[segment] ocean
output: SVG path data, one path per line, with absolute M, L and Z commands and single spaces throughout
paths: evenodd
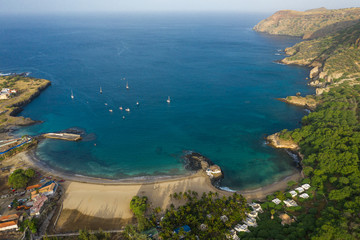
M 69 142 L 47 139 L 40 143 L 35 154 L 40 160 L 53 168 L 75 174 L 116 179 L 149 176 L 178 175 L 186 173 L 182 157 L 186 151 L 196 151 L 209 158 L 223 169 L 224 175 L 222 186 L 234 189 L 254 188 L 271 183 L 293 173 L 297 169 L 293 159 L 283 150 L 274 149 L 266 145 L 264 137 L 281 130 L 299 127 L 301 118 L 307 113 L 301 108 L 288 105 L 275 99 L 301 92 L 302 95 L 315 93 L 306 83 L 308 69 L 294 66 L 285 66 L 274 62 L 284 57 L 282 50 L 302 39 L 280 36 L 271 36 L 253 32 L 252 27 L 267 15 L 261 14 L 225 13 L 146 13 L 121 13 L 117 14 L 83 14 L 27 16 L 0 16 L 0 72 L 31 72 L 31 76 L 50 80 L 53 84 L 37 98 L 24 108 L 20 115 L 45 122 L 33 126 L 20 128 L 15 134 L 20 135 L 28 134 L 33 135 L 73 128 L 79 129 L 85 132 L 84 140 L 77 142 Z M 166 103 L 169 95 L 172 102 Z M 127 82 L 130 89 L 125 88 Z M 71 90 L 74 96 L 71 100 Z

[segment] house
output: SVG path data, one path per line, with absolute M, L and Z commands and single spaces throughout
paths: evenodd
M 19 215 L 15 214 L 11 214 L 13 215 L 9 215 L 1 217 L 0 218 L 0 231 L 18 230 L 18 225 Z
M 225 215 L 224 215 L 220 217 L 220 220 L 225 223 L 227 220 L 228 222 L 228 217 Z
M 294 200 L 288 199 L 283 201 L 287 207 L 293 207 L 298 206 L 296 202 Z
M 250 232 L 248 229 L 248 225 L 244 224 L 243 225 L 237 224 L 234 229 L 238 232 Z
M 271 201 L 277 205 L 281 203 L 281 202 L 282 201 L 277 198 L 276 198 Z
M 289 192 L 293 198 L 297 196 L 297 192 L 293 190 Z
M 237 235 L 235 230 L 230 230 L 230 233 L 225 235 L 227 236 L 226 237 L 227 239 L 240 240 L 240 239 Z
M 34 191 L 31 193 L 31 197 L 32 199 L 38 195 L 39 194 L 45 195 L 46 196 L 50 196 L 54 194 L 56 192 L 58 185 L 59 184 L 54 181 L 49 181 L 43 185 L 38 189 Z
M 295 189 L 298 193 L 301 193 L 305 191 L 305 189 L 301 187 L 299 187 Z
M 40 184 L 35 184 L 37 185 L 28 186 L 26 189 L 26 191 L 28 191 L 38 188 L 42 187 L 41 186 Z
M 259 212 L 263 212 L 263 211 L 260 204 L 256 203 L 252 203 L 248 205 L 253 208 L 254 211 Z
M 304 194 L 299 195 L 299 197 L 305 199 L 309 198 L 309 195 L 306 193 L 302 193 Z
M 16 94 L 18 92 L 14 89 L 4 88 L 3 87 L 0 93 L 0 99 L 8 99 L 12 94 Z
M 258 216 L 258 212 L 254 211 L 253 211 L 249 213 L 246 213 L 247 216 L 251 218 L 256 218 Z
M 252 218 L 247 218 L 242 222 L 249 226 L 254 227 L 256 227 L 257 226 L 256 219 Z
M 214 165 L 210 166 L 210 167 L 206 169 L 206 174 L 211 178 L 215 176 L 217 176 L 222 174 L 221 172 L 221 168 L 217 165 Z
M 36 194 L 38 195 L 33 199 L 33 205 L 30 209 L 30 215 L 33 216 L 37 216 L 41 214 L 42 207 L 43 207 L 45 203 L 48 199 L 45 195 L 40 194 Z
M 301 187 L 306 190 L 308 190 L 311 186 L 308 184 L 303 184 Z

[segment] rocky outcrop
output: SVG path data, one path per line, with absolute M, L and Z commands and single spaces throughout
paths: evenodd
M 291 151 L 296 151 L 300 148 L 299 147 L 294 141 L 290 140 L 286 140 L 279 137 L 279 133 L 276 133 L 271 135 L 266 138 L 268 142 L 268 146 L 269 145 L 275 148 L 288 149 L 293 150 Z
M 223 173 L 220 167 L 219 166 L 214 164 L 211 160 L 200 154 L 195 152 L 189 152 L 184 156 L 185 162 L 185 169 L 193 171 L 202 171 L 206 172 L 209 170 L 217 171 L 215 170 L 219 169 L 217 170 L 221 171 L 214 174 L 209 175 L 212 182 L 214 186 L 218 186 L 219 185 L 219 181 L 224 177 Z
M 287 103 L 290 104 L 303 107 L 308 109 L 311 110 L 315 110 L 318 103 L 317 102 L 312 96 L 300 97 L 302 96 L 287 96 L 289 97 L 277 99 L 279 100 Z
M 320 71 L 318 66 L 314 67 L 310 72 L 309 76 L 312 80 L 313 79 L 319 76 L 319 73 Z

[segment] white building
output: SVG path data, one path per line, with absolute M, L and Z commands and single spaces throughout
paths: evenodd
M 237 224 L 234 229 L 238 232 L 250 232 L 248 229 L 248 225 L 244 224 L 243 225 Z
M 305 191 L 305 189 L 301 187 L 299 187 L 295 189 L 297 192 L 301 193 Z
M 253 211 L 249 213 L 246 213 L 247 216 L 251 218 L 256 218 L 258 216 L 258 212 L 254 211 Z
M 283 201 L 287 207 L 293 207 L 298 206 L 296 202 L 295 201 L 291 199 L 288 199 Z
M 304 193 L 298 196 L 302 198 L 305 199 L 309 198 L 309 195 L 306 193 Z
M 276 198 L 271 201 L 277 205 L 281 203 L 281 202 L 282 201 L 277 198 Z
M 263 212 L 261 205 L 257 203 L 252 203 L 248 205 L 251 207 L 252 207 L 254 211 L 259 212 Z
M 289 192 L 293 198 L 297 196 L 297 192 L 293 190 Z
M 308 190 L 311 186 L 308 184 L 303 184 L 301 187 L 306 190 Z
M 245 224 L 252 227 L 256 227 L 257 226 L 256 219 L 252 218 L 245 218 L 247 219 L 243 221 Z

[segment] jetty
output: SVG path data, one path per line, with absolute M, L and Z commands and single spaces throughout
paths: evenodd
M 47 133 L 42 135 L 43 137 L 48 138 L 64 140 L 69 141 L 78 141 L 82 139 L 81 137 L 82 136 L 78 134 L 66 133 Z

